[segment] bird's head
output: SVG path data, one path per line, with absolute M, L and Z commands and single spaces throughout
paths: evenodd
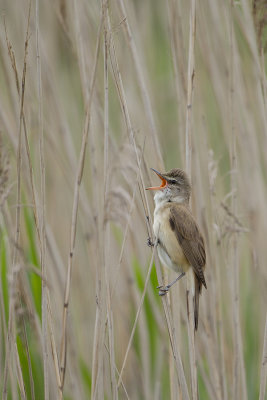
M 152 168 L 152 169 L 159 177 L 162 181 L 160 186 L 156 187 L 148 187 L 147 190 L 153 190 L 157 191 L 154 197 L 155 201 L 166 201 L 182 203 L 188 203 L 190 198 L 191 190 L 191 186 L 187 174 L 183 170 L 179 169 L 173 169 L 165 173 L 161 173 Z

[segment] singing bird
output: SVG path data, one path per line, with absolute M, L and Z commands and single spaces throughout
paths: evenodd
M 166 286 L 159 286 L 159 295 L 163 296 L 167 293 L 172 285 L 185 275 L 191 267 L 194 273 L 194 313 L 195 331 L 198 326 L 199 302 L 199 295 L 201 294 L 202 284 L 207 289 L 204 272 L 206 261 L 205 246 L 202 234 L 192 214 L 189 206 L 189 202 L 191 191 L 191 186 L 187 175 L 182 169 L 173 169 L 166 173 L 161 173 L 152 168 L 162 181 L 160 186 L 147 188 L 147 190 L 155 190 L 154 200 L 155 204 L 153 229 L 155 237 L 157 237 L 157 251 L 162 264 L 179 273 L 178 277 L 171 283 Z M 149 246 L 153 244 L 149 238 Z

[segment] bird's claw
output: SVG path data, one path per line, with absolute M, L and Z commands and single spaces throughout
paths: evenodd
M 168 293 L 169 289 L 169 286 L 158 286 L 157 289 L 159 289 L 159 296 L 164 296 Z
M 154 244 L 150 237 L 148 237 L 147 240 L 147 245 L 150 247 L 154 247 Z

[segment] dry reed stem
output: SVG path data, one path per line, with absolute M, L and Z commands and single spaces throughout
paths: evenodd
M 222 397 L 220 383 L 219 376 L 217 368 L 217 361 L 215 351 L 214 340 L 213 333 L 210 326 L 207 323 L 207 325 L 202 328 L 204 328 L 202 332 L 201 333 L 202 342 L 205 347 L 205 353 L 207 357 L 208 364 L 210 368 L 210 384 L 212 387 L 216 395 L 212 398 L 220 400 Z M 211 314 L 207 316 L 209 317 L 209 319 L 213 318 L 215 317 Z M 209 285 L 209 289 L 210 287 L 212 285 Z
M 134 149 L 140 177 L 143 196 L 142 199 L 146 214 L 149 221 L 151 221 L 151 215 L 148 203 L 147 195 L 145 189 L 143 173 L 141 167 L 141 160 L 138 154 L 137 149 L 136 143 L 134 135 L 126 98 L 121 76 L 117 59 L 116 52 L 111 29 L 109 14 L 107 20 L 110 34 L 110 57 L 111 65 L 118 94 L 119 100 L 121 105 L 122 111 L 130 140 L 130 142 Z M 126 227 L 124 239 L 123 246 L 121 250 L 120 259 L 119 263 L 118 270 L 122 260 L 123 250 L 125 244 L 126 236 L 129 227 Z M 132 200 L 132 205 L 130 211 L 131 216 L 134 204 L 135 192 L 135 188 L 134 190 Z M 150 225 L 148 223 L 149 234 L 150 238 L 152 235 L 152 230 Z M 128 221 L 127 226 L 129 226 L 130 222 L 130 215 Z
M 138 184 L 139 176 L 139 172 L 141 171 L 138 171 L 136 180 L 131 201 L 128 215 L 127 222 L 124 233 L 123 238 L 119 259 L 114 275 L 115 275 L 113 287 L 112 288 L 109 296 L 110 298 L 108 305 L 108 309 L 107 312 L 112 313 L 112 307 L 111 303 L 114 293 L 115 293 L 118 280 L 124 252 L 127 236 L 129 229 L 132 214 L 134 207 L 136 191 Z M 110 360 L 113 364 L 117 372 L 117 368 L 115 363 L 114 354 L 110 359 Z M 110 324 L 110 314 L 107 314 L 106 320 L 106 324 Z M 125 392 L 126 390 L 124 386 L 122 378 L 121 380 L 121 384 L 124 388 Z M 118 388 L 118 387 L 117 383 L 116 386 L 116 392 Z M 111 350 L 110 349 L 109 352 L 109 356 L 111 352 Z M 128 397 L 127 391 L 126 393 L 127 397 Z M 119 372 L 118 375 L 120 375 Z M 117 397 L 117 392 L 116 395 Z
M 140 369 L 142 373 L 140 377 L 140 388 L 141 386 L 144 398 L 150 400 L 153 396 L 153 392 L 151 388 L 150 381 L 151 383 L 149 371 L 150 357 L 150 340 L 147 321 L 146 320 L 145 312 L 141 312 L 139 317 L 138 324 L 138 331 L 137 336 L 140 342 Z M 138 309 L 140 300 L 140 294 L 137 288 L 133 287 L 133 298 L 134 306 L 135 310 Z M 134 355 L 134 344 L 132 347 L 132 357 L 131 362 L 129 359 L 128 365 L 128 370 L 128 375 L 131 369 L 132 360 Z
M 33 210 L 35 222 L 36 227 L 39 241 L 41 243 L 39 220 L 37 210 L 37 205 L 38 198 L 34 182 L 33 173 L 33 169 L 30 154 L 30 149 L 24 112 L 22 109 L 22 117 L 25 142 L 27 158 L 29 170 L 30 180 L 30 185 L 32 192 L 33 206 Z M 10 58 L 15 77 L 16 84 L 18 96 L 20 100 L 20 89 L 18 85 L 18 75 L 16 66 L 16 62 L 15 55 L 13 51 L 10 43 L 8 39 L 6 27 L 5 25 L 5 30 L 6 40 L 8 47 L 9 58 Z M 30 359 L 28 354 L 29 371 L 30 375 L 31 387 L 32 398 L 34 398 L 33 381 Z M 45 285 L 46 280 L 43 276 L 43 271 L 40 276 L 42 277 L 42 285 Z M 45 252 L 41 249 L 41 266 L 42 264 L 42 255 Z M 47 381 L 46 377 L 48 373 L 45 373 L 45 382 Z M 44 371 L 47 371 L 47 367 L 45 365 Z M 46 391 L 48 391 L 48 385 L 44 385 L 46 386 Z M 41 242 L 45 245 L 45 239 Z M 39 57 L 37 57 L 37 64 L 39 61 Z M 48 352 L 46 348 L 46 353 L 48 357 Z M 42 186 L 44 189 L 44 182 Z M 27 343 L 27 336 L 26 338 L 26 345 Z M 45 317 L 42 319 L 45 320 Z
M 198 171 L 195 180 L 198 187 L 198 199 L 197 204 L 199 212 L 201 216 L 203 232 L 206 241 L 207 275 L 207 279 L 209 279 L 209 275 L 215 268 L 214 276 L 209 283 L 208 291 L 203 294 L 208 297 L 207 302 L 210 303 L 206 312 L 206 317 L 203 321 L 203 326 L 196 336 L 201 337 L 201 341 L 205 347 L 204 352 L 207 358 L 210 372 L 209 376 L 215 395 L 211 398 L 223 399 L 223 383 L 225 379 L 224 357 L 225 353 L 223 349 L 224 342 L 223 339 L 223 330 L 224 326 L 221 326 L 222 299 L 221 290 L 221 282 L 218 252 L 214 254 L 212 250 L 216 248 L 213 232 L 209 227 L 211 227 L 211 223 L 216 217 L 217 212 L 215 205 L 215 193 L 213 189 L 217 174 L 217 166 L 212 157 L 207 150 L 208 148 L 206 140 L 206 130 L 204 129 L 201 136 L 205 138 L 205 141 L 199 140 L 196 146 L 198 149 L 197 155 L 202 154 L 203 159 L 199 158 L 204 164 L 209 160 L 208 164 L 206 164 L 206 170 L 201 170 L 197 164 L 195 171 Z M 206 208 L 205 200 L 204 199 L 206 193 L 208 195 L 210 203 L 210 213 Z M 215 301 L 210 302 L 210 299 L 215 299 Z M 206 318 L 209 322 L 204 323 Z M 198 350 L 197 354 L 201 354 Z
M 101 259 L 100 271 L 98 283 L 99 286 L 97 290 L 97 308 L 95 324 L 94 346 L 92 379 L 91 398 L 92 400 L 97 399 L 102 399 L 104 395 L 104 356 L 105 332 L 106 325 L 104 316 L 106 315 L 105 309 L 106 303 L 106 291 L 104 286 L 105 280 L 103 263 Z
M 216 292 L 218 296 L 218 302 L 212 310 L 214 311 L 214 315 L 208 315 L 208 320 L 214 321 L 214 324 L 210 323 L 204 327 L 204 331 L 201 336 L 205 347 L 205 351 L 210 367 L 211 376 L 210 380 L 216 394 L 214 398 L 221 399 L 227 395 L 226 388 L 226 380 L 224 360 L 225 356 L 224 343 L 224 327 L 222 324 L 222 301 L 223 297 L 221 291 L 219 263 L 219 260 L 217 256 L 213 261 L 208 256 L 209 264 L 211 267 L 215 265 L 216 271 L 216 282 L 210 284 L 208 289 L 212 292 L 210 296 L 216 299 Z M 219 338 L 217 334 L 217 324 L 218 326 Z M 218 309 L 218 317 L 215 310 Z M 221 361 L 221 368 L 219 368 L 220 363 Z M 216 343 L 215 341 L 215 334 L 216 336 Z M 225 390 L 223 392 L 223 386 Z
M 196 0 L 191 0 L 190 15 L 189 49 L 188 58 L 187 94 L 186 123 L 185 140 L 186 170 L 191 178 L 192 160 L 192 113 L 193 91 L 195 68 L 194 54 L 196 30 Z M 188 317 L 189 350 L 192 396 L 193 400 L 198 400 L 198 395 L 197 371 L 196 364 L 195 341 L 194 314 L 194 304 L 195 286 L 194 277 L 191 273 L 191 269 L 186 273 L 190 275 L 187 278 L 187 295 Z
M 244 176 L 246 179 L 251 175 L 250 168 L 251 166 L 251 172 L 255 168 L 250 161 L 251 159 L 256 160 L 259 158 L 254 154 L 253 142 L 248 139 L 250 143 L 243 147 L 242 130 L 247 130 L 245 135 L 249 138 L 251 136 L 250 131 L 254 136 L 255 132 L 251 119 L 253 114 L 250 114 L 246 111 L 249 111 L 245 105 L 244 99 L 248 97 L 247 94 L 243 88 L 242 84 L 240 85 L 239 77 L 241 76 L 245 77 L 243 68 L 241 70 L 241 60 L 239 55 L 238 46 L 236 45 L 233 52 L 236 60 L 235 65 L 236 72 L 234 81 L 236 82 L 235 93 L 236 100 L 235 101 L 238 105 L 233 112 L 237 120 L 237 125 L 236 129 L 238 133 L 237 138 L 239 141 L 239 147 L 241 143 L 242 148 L 238 148 L 240 159 L 247 165 L 249 165 L 247 172 Z M 224 112 L 222 112 L 223 118 L 229 113 L 228 109 L 223 108 L 223 105 L 229 104 L 229 98 L 227 100 L 225 94 L 226 92 L 229 97 L 229 92 L 224 89 L 221 82 L 219 68 L 216 71 L 216 63 L 214 59 L 213 62 L 208 64 L 213 66 L 211 75 L 214 74 L 214 87 L 217 92 L 218 99 Z M 242 389 L 246 392 L 246 383 L 244 365 L 242 360 L 243 356 L 241 350 L 241 365 Z M 225 135 L 227 142 L 229 141 L 229 132 L 231 132 L 227 121 L 224 127 Z M 242 122 L 237 119 L 243 114 L 238 110 L 242 110 L 245 109 L 244 118 Z M 240 163 L 239 170 L 234 172 L 237 176 L 242 175 Z M 230 287 L 231 287 L 233 278 L 232 274 L 230 274 L 229 279 Z M 256 191 L 261 188 L 258 187 L 254 189 L 249 188 L 249 190 Z M 237 345 L 240 346 L 239 339 L 236 339 Z M 206 54 L 212 54 L 212 51 L 207 51 Z M 228 246 L 224 251 L 228 253 Z M 249 179 L 250 182 L 256 180 L 252 179 Z M 233 292 L 232 299 L 235 301 Z M 217 8 L 212 5 L 212 9 Z M 247 153 L 247 149 L 251 149 Z M 236 231 L 235 227 L 232 231 Z M 228 14 L 228 8 L 227 10 L 227 16 Z M 245 159 L 241 159 L 245 156 Z M 249 200 L 250 204 L 251 200 Z
M 259 400 L 264 400 L 265 398 L 266 387 L 267 375 L 267 312 L 266 314 L 265 327 L 263 344 L 263 348 L 261 365 L 260 382 L 260 389 Z
M 130 119 L 127 105 L 121 77 L 116 57 L 115 49 L 111 36 L 111 48 L 113 51 L 111 58 L 112 65 L 115 78 L 116 86 L 118 90 L 119 97 L 122 107 L 123 114 L 125 117 L 126 126 L 132 140 L 136 155 L 138 166 L 140 173 L 142 187 L 144 198 L 145 214 L 149 216 L 148 222 L 151 222 L 150 212 L 146 193 L 144 189 L 144 184 L 143 175 L 141 170 L 140 159 L 138 156 L 134 137 Z M 165 304 L 165 312 L 166 318 L 169 324 L 168 329 L 171 325 L 173 328 L 172 330 L 169 329 L 170 338 L 173 343 L 175 343 L 172 347 L 174 356 L 176 363 L 176 368 L 178 380 L 180 383 L 185 400 L 189 398 L 188 391 L 184 375 L 180 354 L 178 353 L 176 344 L 176 338 L 173 339 L 173 331 L 174 331 L 173 322 L 171 322 L 170 306 Z M 150 233 L 153 233 L 150 224 Z
M 102 1 L 102 14 L 104 37 L 104 178 L 103 176 L 104 184 L 100 189 L 99 192 L 95 191 L 94 195 L 96 204 L 95 207 L 97 214 L 97 227 L 96 240 L 98 245 L 98 249 L 97 260 L 98 258 L 96 285 L 96 301 L 97 305 L 96 309 L 95 326 L 93 349 L 92 374 L 91 399 L 101 399 L 104 395 L 104 357 L 105 333 L 110 314 L 109 313 L 108 305 L 110 301 L 110 289 L 107 274 L 107 255 L 109 243 L 109 234 L 105 220 L 106 193 L 107 185 L 108 142 L 109 136 L 108 105 L 108 75 L 107 54 L 109 47 L 107 40 L 107 12 L 108 14 L 107 2 Z M 96 160 L 92 158 L 93 167 L 91 168 L 93 181 L 100 179 L 97 168 Z M 111 369 L 110 373 L 113 378 L 112 386 L 114 387 L 114 381 L 113 360 L 109 365 Z M 109 339 L 113 346 L 112 333 L 109 326 Z M 92 146 L 95 150 L 96 142 L 94 137 L 94 142 Z M 109 350 L 113 353 L 113 348 Z M 108 318 L 105 319 L 106 313 Z M 101 190 L 103 186 L 103 191 Z
M 116 400 L 118 399 L 118 389 L 116 380 L 115 359 L 114 339 L 113 320 L 113 316 L 111 306 L 111 301 L 110 280 L 108 274 L 109 261 L 110 243 L 110 229 L 109 222 L 105 223 L 105 212 L 107 201 L 107 196 L 109 177 L 109 110 L 109 89 L 108 70 L 109 44 L 108 8 L 108 0 L 102 0 L 102 10 L 104 17 L 104 91 L 104 175 L 103 196 L 104 200 L 103 209 L 103 236 L 105 245 L 103 246 L 104 258 L 104 267 L 106 286 L 107 293 L 106 297 L 107 307 L 107 322 L 109 345 L 109 350 L 111 386 L 112 398 Z
M 67 313 L 69 305 L 71 277 L 73 262 L 73 258 L 75 247 L 76 233 L 77 217 L 79 201 L 79 191 L 83 174 L 85 156 L 91 117 L 91 109 L 95 84 L 96 78 L 96 71 L 100 47 L 100 38 L 102 29 L 103 17 L 101 17 L 101 21 L 98 30 L 96 48 L 90 86 L 88 103 L 86 109 L 86 114 L 79 159 L 77 169 L 74 190 L 74 195 L 72 212 L 71 223 L 70 246 L 68 261 L 68 266 L 64 300 L 61 345 L 60 360 L 61 380 L 61 387 L 63 392 L 66 365 L 67 327 Z
M 116 292 L 116 288 L 120 273 L 125 247 L 128 234 L 130 226 L 135 203 L 136 191 L 138 186 L 139 174 L 139 170 L 134 185 L 134 187 L 133 192 L 129 209 L 127 223 L 124 231 L 122 243 L 120 251 L 119 260 L 117 264 L 117 266 L 114 273 L 115 279 L 114 277 L 114 282 L 113 286 L 111 290 L 111 299 L 112 299 L 115 292 Z
M 193 91 L 194 77 L 195 73 L 194 50 L 195 46 L 196 24 L 196 0 L 191 0 L 190 15 L 190 21 L 189 44 L 188 64 L 187 85 L 187 97 L 186 120 L 185 143 L 186 165 L 186 171 L 191 178 L 192 158 L 192 111 Z
M 187 385 L 184 372 L 181 356 L 177 344 L 178 343 L 177 338 L 176 331 L 173 320 L 170 307 L 167 296 L 163 296 L 162 299 L 164 311 L 165 318 L 167 323 L 167 326 L 170 342 L 173 355 L 175 364 L 175 368 L 179 385 L 181 389 L 182 395 L 182 400 L 188 400 L 190 399 Z M 156 268 L 159 285 L 160 287 L 163 281 L 160 267 L 158 259 L 156 257 Z
M 236 232 L 232 232 L 231 249 L 233 275 L 232 293 L 233 299 L 233 315 L 234 337 L 234 349 L 235 353 L 234 362 L 234 370 L 233 397 L 236 399 L 240 397 L 240 384 L 241 382 L 242 399 L 246 400 L 247 398 L 246 382 L 244 366 L 243 351 L 241 329 L 239 311 L 239 295 L 240 291 L 239 286 L 239 258 L 238 237 Z M 231 1 L 230 30 L 230 45 L 231 53 L 230 60 L 231 64 L 230 69 L 230 99 L 231 131 L 231 187 L 233 194 L 231 204 L 233 216 L 237 214 L 237 197 L 235 193 L 237 189 L 237 175 L 238 167 L 237 152 L 236 123 L 234 118 L 236 105 L 235 88 L 235 57 L 233 33 L 233 0 Z M 235 229 L 236 223 L 234 219 L 233 225 Z
M 216 247 L 214 241 L 212 232 L 209 228 L 211 225 L 206 210 L 206 206 L 204 198 L 205 194 L 212 195 L 212 190 L 208 187 L 213 185 L 209 181 L 208 176 L 210 180 L 215 179 L 216 175 L 210 176 L 215 173 L 209 170 L 210 166 L 206 165 L 206 170 L 200 169 L 198 164 L 200 160 L 198 154 L 203 154 L 203 158 L 202 162 L 206 163 L 208 158 L 207 150 L 203 150 L 200 146 L 206 147 L 205 142 L 201 144 L 203 137 L 206 139 L 206 133 L 202 130 L 202 136 L 195 145 L 198 150 L 196 154 L 197 161 L 194 172 L 196 173 L 195 180 L 197 188 L 198 198 L 196 204 L 202 227 L 206 243 L 206 257 L 208 266 L 207 271 L 207 278 L 209 281 L 209 274 L 212 272 L 211 269 L 215 268 L 215 276 L 211 278 L 208 287 L 208 292 L 204 293 L 206 299 L 207 295 L 206 318 L 202 319 L 203 323 L 200 330 L 197 333 L 197 337 L 201 338 L 201 342 L 204 347 L 203 353 L 209 365 L 209 378 L 215 394 L 214 399 L 223 399 L 222 388 L 222 382 L 220 374 L 220 362 L 219 341 L 218 332 L 221 333 L 221 329 L 217 329 L 218 313 L 218 308 L 220 310 L 221 303 L 218 294 L 220 290 L 220 283 L 221 279 L 219 275 L 219 268 L 217 254 L 213 254 L 212 249 Z M 214 198 L 211 198 L 211 208 L 212 210 Z M 216 215 L 216 209 L 213 214 Z
M 116 371 L 115 357 L 114 342 L 114 332 L 113 325 L 114 327 L 112 310 L 108 308 L 109 306 L 110 308 L 110 302 L 107 307 L 108 313 L 108 323 L 109 343 L 109 347 L 110 351 L 109 352 L 110 366 L 111 384 L 112 398 L 116 400 L 118 399 L 118 389 L 115 375 Z
M 265 117 L 267 113 L 267 81 L 265 71 L 265 59 L 264 50 L 262 46 L 261 48 L 261 52 L 260 57 L 261 65 L 262 87 L 263 97 L 265 109 Z M 266 132 L 265 130 L 265 134 L 266 136 Z
M 120 372 L 118 382 L 118 388 L 120 385 L 122 380 L 122 376 L 124 371 L 128 355 L 133 339 L 137 324 L 138 320 L 143 304 L 149 281 L 152 268 L 153 264 L 156 246 L 154 246 L 153 249 L 151 259 L 149 266 L 148 271 L 145 282 L 144 288 L 139 305 L 137 311 L 135 319 L 131 333 L 128 343 L 124 358 Z
M 201 376 L 203 380 L 210 399 L 219 399 L 221 398 L 217 397 L 215 388 L 214 387 L 210 378 L 211 377 L 208 377 L 202 362 L 199 362 L 199 365 Z
M 152 107 L 143 73 L 140 59 L 135 43 L 128 19 L 123 0 L 118 0 L 118 3 L 121 14 L 121 20 L 123 21 L 123 25 L 128 41 L 128 45 L 132 54 L 134 65 L 136 70 L 136 74 L 141 93 L 144 106 L 150 126 L 151 130 L 151 134 L 152 140 L 156 153 L 156 158 L 158 165 L 159 169 L 162 170 L 164 165 L 159 145 L 157 133 L 156 125 L 152 109 Z
M 36 46 L 37 68 L 38 105 L 38 118 L 39 140 L 40 165 L 41 185 L 40 230 L 40 243 L 41 241 L 40 256 L 41 272 L 44 279 L 42 279 L 42 333 L 43 337 L 42 337 L 44 376 L 44 396 L 45 400 L 49 400 L 49 378 L 48 355 L 48 340 L 47 327 L 48 323 L 47 314 L 47 305 L 48 287 L 46 283 L 47 279 L 46 264 L 46 228 L 45 197 L 45 171 L 44 148 L 44 138 L 43 115 L 42 85 L 41 59 L 39 45 L 39 0 L 36 0 L 36 12 L 35 16 L 36 22 Z
M 82 85 L 82 89 L 83 97 L 85 104 L 87 104 L 88 98 L 88 94 L 86 82 L 87 82 L 84 55 L 85 54 L 82 41 L 81 38 L 80 23 L 78 15 L 77 4 L 77 0 L 73 1 L 74 7 L 74 11 L 75 31 L 75 35 L 77 50 L 77 60 L 78 62 L 81 79 Z
M 98 304 L 98 297 L 97 299 L 97 304 L 95 320 L 95 324 L 94 337 L 93 345 L 92 366 L 92 382 L 91 395 L 91 399 L 94 399 L 97 386 L 98 368 L 98 358 L 101 358 L 98 356 L 99 350 L 98 352 L 99 346 L 99 340 L 100 342 L 99 334 L 101 319 L 100 312 Z
M 125 395 L 128 400 L 130 399 L 124 383 L 122 379 L 121 381 L 121 385 L 124 391 Z M 117 368 L 116 364 L 114 364 L 114 368 L 116 372 L 116 374 L 119 378 L 119 372 Z M 109 355 L 109 350 L 106 344 L 105 343 L 105 347 Z
M 30 0 L 28 11 L 27 28 L 26 33 L 26 37 L 24 45 L 24 55 L 23 70 L 21 84 L 20 112 L 19 119 L 19 126 L 17 152 L 17 195 L 15 232 L 14 247 L 13 252 L 11 272 L 13 277 L 12 283 L 15 288 L 16 274 L 15 269 L 17 264 L 21 222 L 20 220 L 21 216 L 21 178 L 22 156 L 22 128 L 23 114 L 25 91 L 26 76 L 27 66 L 27 60 L 29 37 L 29 27 L 31 11 L 31 2 Z M 7 392 L 8 376 L 9 360 L 11 349 L 12 344 L 14 340 L 13 324 L 14 314 L 14 299 L 12 298 L 9 304 L 9 309 L 8 330 L 6 346 L 4 374 L 3 385 L 3 389 L 2 396 L 3 400 L 7 400 Z
M 109 15 L 108 18 L 108 23 L 110 34 L 110 57 L 111 65 L 118 94 L 119 99 L 127 130 L 130 140 L 130 142 L 134 149 L 136 157 L 138 167 L 140 175 L 141 184 L 144 201 L 145 207 L 146 205 L 145 211 L 148 218 L 151 222 L 151 213 L 148 204 L 148 200 L 147 195 L 145 189 L 144 179 L 142 170 L 141 165 L 141 160 L 138 154 L 134 133 L 127 104 L 126 97 L 121 76 L 116 54 L 115 44 L 114 43 L 111 29 Z M 152 235 L 152 230 L 150 226 L 150 238 Z
M 147 196 L 144 188 L 144 184 L 143 175 L 141 169 L 140 159 L 138 156 L 131 123 L 124 91 L 121 77 L 117 61 L 114 43 L 111 36 L 111 47 L 112 52 L 110 57 L 116 84 L 120 101 L 127 128 L 135 150 L 138 166 L 140 173 L 142 188 L 144 196 L 145 201 L 144 203 L 146 207 L 145 211 L 146 215 L 149 215 L 149 222 L 151 222 L 151 214 L 149 209 Z M 168 323 L 169 334 L 171 339 L 172 344 L 172 348 L 176 364 L 176 368 L 178 380 L 182 389 L 183 394 L 185 399 L 189 399 L 189 396 L 183 370 L 180 354 L 178 352 L 176 343 L 176 339 L 173 335 L 174 329 L 173 322 L 171 322 L 171 318 L 170 309 L 169 305 L 166 305 L 164 300 L 165 308 L 165 313 L 166 319 Z M 152 233 L 152 229 L 150 225 L 150 233 Z M 173 328 L 170 330 L 170 326 Z M 126 16 L 123 20 L 125 21 Z
M 195 285 L 195 280 L 193 268 L 189 268 L 186 274 L 186 278 L 187 288 L 186 292 L 187 300 L 188 315 L 188 319 L 187 324 L 188 322 L 189 346 L 189 351 L 190 369 L 191 377 L 192 399 L 194 400 L 198 400 L 198 392 L 197 369 L 196 361 L 195 340 L 195 332 L 194 311 L 194 307 Z
M 26 400 L 26 396 L 23 377 L 20 361 L 17 347 L 17 343 L 15 341 L 14 345 L 14 349 L 15 353 L 16 364 L 17 380 L 20 391 L 21 398 L 24 400 Z
M 94 333 L 93 345 L 92 364 L 92 374 L 91 397 L 93 400 L 94 396 L 98 372 L 98 359 L 101 359 L 101 356 L 98 351 L 100 338 L 99 334 L 101 326 L 101 315 L 100 305 L 102 302 L 100 303 L 101 285 L 101 275 L 102 269 L 96 268 L 96 306 L 95 322 Z M 97 164 L 95 153 L 95 139 L 93 131 L 90 136 L 91 166 L 91 171 L 92 179 L 95 180 L 99 179 L 98 175 Z M 99 231 L 100 229 L 98 221 L 98 217 L 96 213 L 95 217 L 96 227 L 95 239 L 96 245 L 101 242 L 99 238 L 100 234 Z M 102 261 L 100 258 L 99 252 L 100 248 L 98 249 L 99 245 L 97 246 L 97 252 L 94 256 L 98 262 L 97 267 L 98 265 L 102 266 Z M 97 210 L 98 204 L 100 201 L 97 197 L 97 193 L 94 193 L 94 199 L 93 197 L 94 205 L 94 209 Z M 104 343 L 104 339 L 102 342 Z
M 106 324 L 111 324 L 109 328 L 113 330 L 113 322 L 110 323 L 110 319 L 112 318 L 112 299 L 116 290 L 116 288 L 120 272 L 120 268 L 122 264 L 122 262 L 125 246 L 131 220 L 131 218 L 134 207 L 136 191 L 139 177 L 139 170 L 138 172 L 135 184 L 128 214 L 127 222 L 124 233 L 123 238 L 119 259 L 114 275 L 115 277 L 113 286 L 110 292 L 109 288 L 108 296 L 109 298 L 107 306 L 107 313 L 105 325 Z M 117 368 L 115 362 L 114 353 L 111 357 L 111 350 L 109 350 L 110 361 L 117 372 Z M 116 383 L 116 388 L 114 388 L 114 383 L 113 384 L 113 397 L 115 392 L 115 396 L 117 396 L 118 389 L 118 385 Z M 126 392 L 122 379 L 121 380 L 121 384 L 124 388 Z M 109 334 L 109 342 L 113 334 L 110 336 Z M 114 376 L 112 381 L 114 382 Z M 128 395 L 126 391 L 127 398 Z
M 171 36 L 172 57 L 174 66 L 174 75 L 176 86 L 177 97 L 178 105 L 178 112 L 183 120 L 182 114 L 183 110 L 180 109 L 179 105 L 180 99 L 183 103 L 183 99 L 186 98 L 187 88 L 186 76 L 185 69 L 185 54 L 184 41 L 182 27 L 182 22 L 179 7 L 179 2 L 175 0 L 168 0 L 168 14 Z
M 55 371 L 56 375 L 56 379 L 58 387 L 58 400 L 62 400 L 63 396 L 62 395 L 61 384 L 61 380 L 59 362 L 54 334 L 53 329 L 52 317 L 52 313 L 50 301 L 50 296 L 48 291 L 48 301 L 47 305 L 48 309 L 48 320 L 49 334 L 50 338 L 52 355 L 54 363 Z
M 22 118 L 24 134 L 26 150 L 27 157 L 30 176 L 30 184 L 32 191 L 32 198 L 34 207 L 33 208 L 34 217 L 37 231 L 39 242 L 41 241 L 40 236 L 40 231 L 38 219 L 37 206 L 37 200 L 38 202 L 36 190 L 34 182 L 33 170 L 30 153 L 30 149 L 28 137 L 27 128 L 24 112 L 22 109 Z M 19 100 L 20 102 L 21 96 L 21 90 L 19 86 L 19 80 L 17 68 L 16 63 L 16 59 L 13 49 L 12 51 L 12 46 L 8 38 L 5 20 L 4 21 L 4 25 L 6 42 L 7 44 L 9 57 L 11 62 L 12 69 L 13 69 L 17 92 Z
M 182 21 L 180 12 L 179 7 L 179 2 L 175 0 L 168 0 L 168 12 L 169 26 L 171 37 L 171 43 L 172 57 L 174 69 L 174 79 L 176 88 L 177 106 L 177 111 L 179 119 L 179 125 L 177 128 L 177 135 L 180 136 L 180 147 L 182 151 L 180 151 L 181 163 L 185 165 L 185 156 L 184 152 L 185 146 L 185 139 L 184 135 L 180 135 L 180 133 L 185 131 L 186 116 L 184 112 L 186 105 L 186 95 L 187 91 L 185 54 L 184 41 L 182 27 Z
M 30 386 L 31 392 L 31 396 L 32 400 L 35 400 L 35 391 L 33 375 L 31 358 L 30 353 L 29 345 L 28 340 L 26 328 L 25 318 L 23 315 L 23 336 L 25 341 L 25 345 L 26 349 L 27 359 L 29 371 Z
M 238 345 L 238 325 L 239 321 L 238 317 L 239 309 L 238 294 L 239 290 L 238 281 L 239 278 L 238 273 L 238 257 L 237 240 L 237 236 L 238 235 L 234 234 L 232 243 L 232 247 L 233 281 L 232 289 L 233 307 L 233 315 L 234 337 L 234 349 L 235 353 L 233 371 L 234 371 L 233 378 L 233 396 L 235 399 L 239 398 L 240 372 L 239 343 Z M 233 57 L 233 43 L 232 32 L 233 28 L 231 24 L 231 82 L 231 98 L 230 107 L 231 113 L 232 149 L 231 167 L 232 167 L 231 179 L 231 183 L 232 191 L 236 189 L 236 178 L 235 178 L 237 170 L 236 149 L 236 145 L 235 128 L 233 118 L 234 111 L 232 111 L 234 106 L 233 95 L 234 68 Z M 237 209 L 236 199 L 236 195 L 232 195 L 232 213 L 235 214 Z

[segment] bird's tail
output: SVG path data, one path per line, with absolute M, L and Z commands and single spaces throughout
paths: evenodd
M 199 297 L 201 293 L 202 288 L 202 284 L 201 282 L 195 274 L 194 273 L 195 284 L 194 301 L 194 318 L 195 326 L 195 330 L 196 332 L 198 327 L 199 309 Z

